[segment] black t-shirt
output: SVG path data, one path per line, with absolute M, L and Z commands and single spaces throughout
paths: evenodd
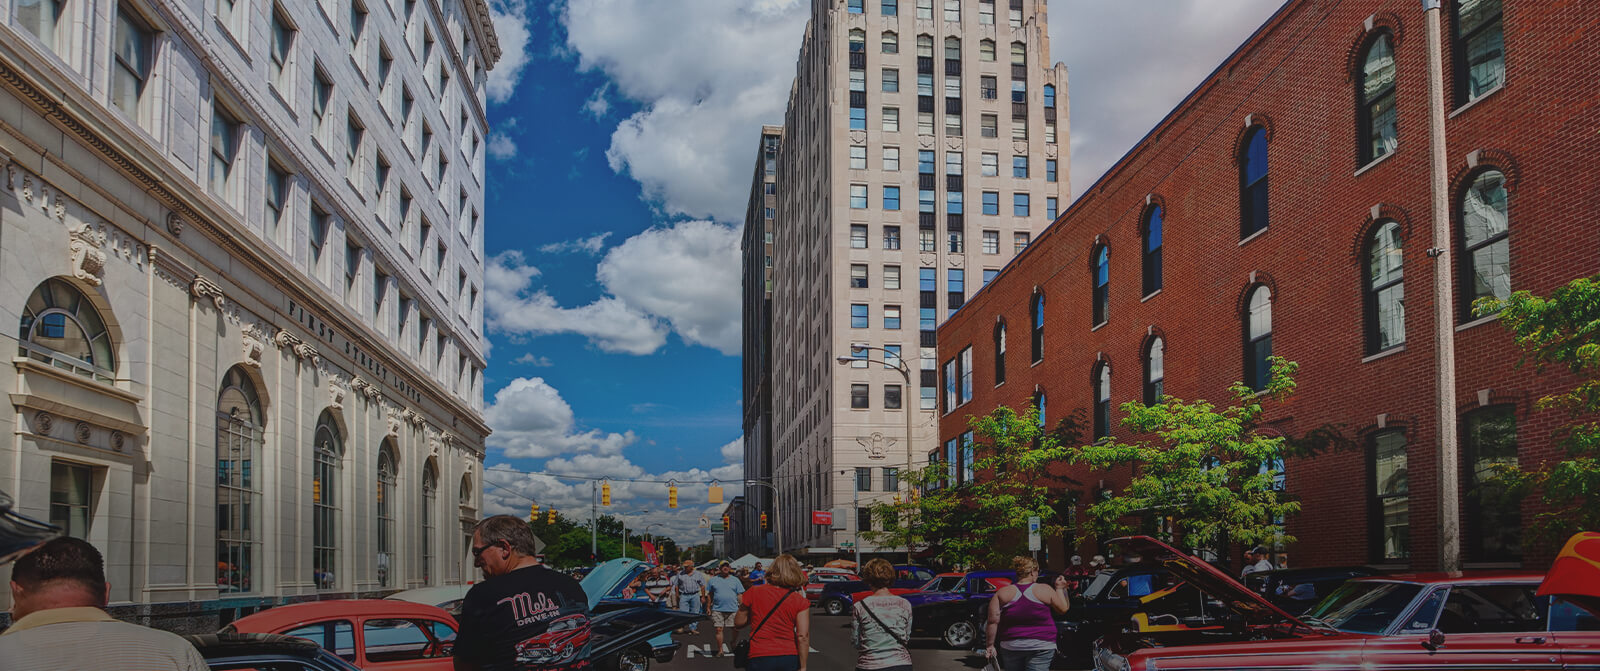
M 530 566 L 489 579 L 472 587 L 463 602 L 454 654 L 474 663 L 484 671 L 574 671 L 590 668 L 587 649 L 591 634 L 588 613 L 588 599 L 577 580 L 542 566 Z

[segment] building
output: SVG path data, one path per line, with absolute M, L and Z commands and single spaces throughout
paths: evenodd
M 742 388 L 744 469 L 746 481 L 770 482 L 772 471 L 771 341 L 772 253 L 777 202 L 777 162 L 783 127 L 766 125 L 762 127 L 761 139 L 753 172 L 750 197 L 741 240 L 742 270 Z M 757 485 L 747 487 L 745 498 L 749 504 L 734 512 L 739 517 L 738 534 L 733 549 L 739 554 L 746 552 L 765 555 L 773 545 L 761 525 L 761 513 L 771 510 L 772 490 Z
M 286 0 L 206 3 L 127 0 L 118 3 L 0 3 L 0 320 L 10 320 L 16 356 L 1 363 L 14 411 L 0 414 L 0 487 L 17 498 L 19 512 L 55 522 L 105 552 L 114 613 L 178 630 L 211 631 L 240 614 L 283 601 L 365 595 L 471 579 L 467 535 L 478 514 L 485 435 L 482 389 L 486 344 L 482 325 L 485 83 L 500 50 L 484 2 Z
M 778 163 L 771 326 L 772 478 L 778 490 L 776 539 L 783 549 L 827 554 L 873 524 L 866 506 L 907 490 L 899 483 L 901 470 L 922 463 L 936 436 L 935 327 L 1052 220 L 1068 195 L 1066 75 L 1064 66 L 1050 67 L 1044 0 L 977 1 L 941 0 L 816 0 L 804 38 L 785 118 Z M 811 511 L 834 511 L 834 527 L 811 524 Z M 841 366 L 835 358 L 854 355 L 860 360 Z
M 1093 434 L 1133 438 L 1119 423 L 1121 404 L 1160 396 L 1226 401 L 1231 382 L 1263 386 L 1268 354 L 1299 362 L 1298 391 L 1286 405 L 1267 405 L 1266 429 L 1294 437 L 1325 428 L 1348 440 L 1346 446 L 1284 463 L 1284 486 L 1304 507 L 1289 523 L 1297 563 L 1332 565 L 1371 563 L 1422 570 L 1452 565 L 1456 551 L 1467 567 L 1539 565 L 1549 557 L 1523 550 L 1521 528 L 1539 509 L 1530 501 L 1508 511 L 1481 494 L 1480 478 L 1497 461 L 1533 463 L 1561 454 L 1551 435 L 1560 413 L 1535 409 L 1535 400 L 1571 379 L 1518 366 L 1515 346 L 1495 318 L 1470 313 L 1473 298 L 1524 289 L 1541 294 L 1600 269 L 1600 241 L 1578 222 L 1600 205 L 1592 156 L 1600 147 L 1593 94 L 1569 83 L 1600 78 L 1600 7 L 1489 1 L 1443 3 L 1443 78 L 1429 81 L 1428 13 L 1404 0 L 1293 1 L 1282 7 L 1077 201 L 1026 251 L 939 330 L 939 350 L 946 381 L 939 435 L 948 447 L 962 447 L 969 417 L 1003 406 L 1047 408 L 1047 422 L 1076 414 Z M 1064 467 L 1058 471 L 1083 485 L 1062 491 L 1063 514 L 1079 513 L 1098 491 L 1122 487 L 1125 476 Z M 1430 85 L 1443 92 L 1438 137 L 1430 133 Z M 1052 538 L 1051 564 L 1060 566 L 1068 548 Z M 1453 361 L 1453 384 L 1437 382 L 1442 361 Z M 1458 482 L 1460 500 L 1451 504 L 1440 483 Z M 1435 299 L 1435 280 L 1455 294 L 1453 301 Z M 1447 187 L 1435 212 L 1433 178 Z M 965 464 L 956 464 L 957 480 L 973 477 Z M 1444 151 L 1438 169 L 1429 159 L 1434 148 Z M 1434 238 L 1435 216 L 1449 235 Z M 1438 353 L 1453 340 L 1454 358 Z M 1459 524 L 1458 540 L 1443 536 Z

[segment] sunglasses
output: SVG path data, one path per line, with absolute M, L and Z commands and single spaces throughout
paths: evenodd
M 475 546 L 471 547 L 471 552 L 475 558 L 481 558 L 482 554 L 487 550 L 502 544 L 505 541 L 499 541 L 483 546 Z

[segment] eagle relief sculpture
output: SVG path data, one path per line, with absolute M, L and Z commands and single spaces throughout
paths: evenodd
M 870 436 L 858 437 L 857 442 L 865 449 L 870 459 L 882 459 L 886 458 L 886 448 L 894 443 L 893 439 L 886 438 L 881 432 L 874 432 Z

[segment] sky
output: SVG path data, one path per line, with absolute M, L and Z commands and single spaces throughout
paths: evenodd
M 699 520 L 719 515 L 723 506 L 707 503 L 707 482 L 721 482 L 728 500 L 742 492 L 739 236 L 762 124 L 781 124 L 811 0 L 489 0 L 503 55 L 490 74 L 486 223 L 486 319 L 491 345 L 484 412 L 490 427 L 484 496 L 486 512 L 526 515 L 531 501 L 583 520 L 589 515 L 590 481 L 552 475 L 613 478 L 611 514 L 622 516 L 631 528 L 693 544 L 709 539 Z M 1069 66 L 1071 181 L 1075 195 L 1087 189 L 1282 4 L 1282 0 L 1049 0 L 1052 58 Z M 679 482 L 679 509 L 667 509 L 666 480 Z

